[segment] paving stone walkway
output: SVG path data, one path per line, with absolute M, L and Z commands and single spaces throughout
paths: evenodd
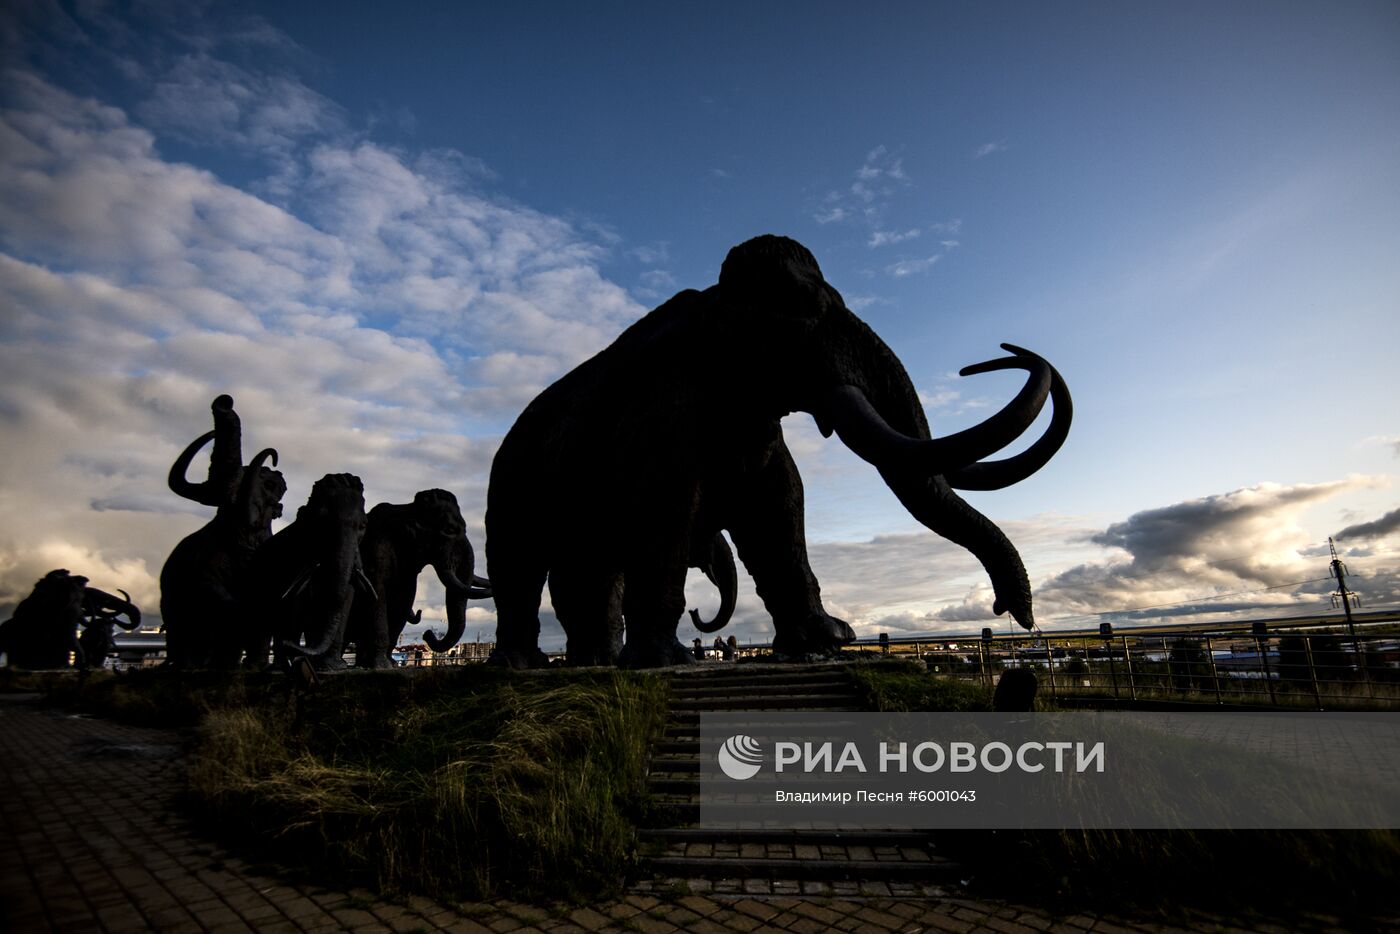
M 840 891 L 804 894 L 796 888 L 701 885 L 702 891 L 675 886 L 586 907 L 538 907 L 505 901 L 451 906 L 419 897 L 387 900 L 362 889 L 346 890 L 294 883 L 263 872 L 199 836 L 180 815 L 174 801 L 184 785 L 183 741 L 178 733 L 127 726 L 35 706 L 32 696 L 0 695 L 0 931 L 129 932 L 393 932 L 624 931 L 648 934 L 777 931 L 919 932 L 928 931 L 1072 932 L 1356 930 L 1331 916 L 1294 916 L 1287 925 L 1232 924 L 1229 919 L 1201 916 L 1184 927 L 1087 915 L 1055 916 L 1033 908 L 958 897 L 901 896 Z

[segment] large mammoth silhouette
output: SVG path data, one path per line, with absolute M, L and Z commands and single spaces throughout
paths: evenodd
M 117 616 L 126 615 L 129 621 L 122 628 L 134 629 L 140 622 L 140 610 L 129 601 L 88 586 L 88 577 L 70 574 L 67 569 L 55 569 L 38 581 L 30 594 L 18 604 L 11 619 L 0 625 L 0 651 L 6 655 L 8 666 L 29 669 L 69 668 L 71 656 L 81 668 L 88 663 L 78 636 L 78 628 L 85 620 L 96 617 L 115 622 Z M 101 658 L 92 660 L 100 665 Z
M 299 508 L 294 521 L 270 538 L 254 554 L 249 570 L 251 598 L 247 663 L 255 667 L 266 664 L 271 640 L 277 661 L 284 664 L 294 656 L 306 656 L 317 669 L 327 670 L 344 668 L 342 657 L 351 609 L 357 593 L 374 602 L 378 597 L 364 573 L 359 548 L 367 526 L 362 480 L 351 474 L 329 474 L 316 481 L 306 504 Z
M 407 622 L 414 619 L 413 608 L 418 576 L 430 564 L 446 590 L 447 632 L 440 638 L 431 630 L 423 638 L 435 652 L 444 652 L 456 645 L 464 633 L 468 598 L 490 597 L 489 582 L 474 575 L 475 557 L 456 498 L 449 491 L 434 489 L 417 492 L 411 504 L 378 503 L 369 513 L 366 531 L 360 549 L 365 574 L 378 596 L 377 600 L 357 599 L 353 605 L 350 628 L 358 667 L 384 668 L 391 666 L 390 652 L 397 643 Z
M 848 624 L 827 614 L 807 558 L 801 481 L 778 424 L 790 412 L 804 411 L 875 467 L 908 511 L 928 528 L 972 551 L 991 576 L 997 613 L 1009 611 L 1026 629 L 1034 625 L 1030 587 L 1020 557 L 1000 529 L 954 493 L 954 488 L 990 490 L 1016 483 L 1044 465 L 1064 441 L 1071 421 L 1070 394 L 1056 371 L 1038 355 L 1005 345 L 1013 355 L 964 369 L 964 375 L 1014 367 L 1030 372 L 1026 385 L 1007 407 L 981 424 L 946 438 L 932 439 L 918 395 L 899 359 L 867 325 L 847 309 L 806 248 L 787 238 L 763 236 L 730 250 L 715 287 L 681 293 L 631 326 L 608 347 L 544 390 L 517 419 L 494 458 L 488 494 L 486 554 L 498 613 L 496 660 L 520 667 L 540 665 L 538 608 L 546 578 L 565 631 L 606 630 L 609 608 L 620 587 L 626 639 L 619 662 L 634 667 L 686 662 L 690 656 L 675 636 L 694 545 L 726 529 L 775 624 L 774 651 L 792 658 L 831 651 L 855 638 Z M 985 462 L 1028 429 L 1049 395 L 1055 412 L 1046 433 L 1020 455 Z M 715 360 L 724 360 L 723 379 L 715 379 Z
M 271 522 L 282 514 L 281 499 L 287 487 L 280 472 L 262 465 L 268 460 L 277 464 L 277 453 L 271 449 L 262 450 L 245 468 L 241 460 L 241 423 L 229 395 L 219 395 L 211 405 L 215 428 L 193 441 L 178 457 L 169 472 L 168 485 L 177 495 L 217 509 L 210 522 L 175 545 L 160 574 L 162 627 L 167 639 L 167 660 L 172 666 L 187 668 L 226 667 L 236 665 L 242 650 L 242 631 L 247 613 L 248 582 L 246 575 L 254 551 L 272 536 Z M 186 478 L 195 454 L 212 439 L 214 443 L 206 481 L 195 483 Z

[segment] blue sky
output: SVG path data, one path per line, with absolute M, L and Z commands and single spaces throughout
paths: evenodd
M 1286 615 L 1323 609 L 1325 539 L 1343 531 L 1355 584 L 1371 606 L 1399 605 L 1400 400 L 1400 9 L 1393 4 L 463 4 L 18 4 L 7 5 L 0 146 L 0 445 L 0 603 L 17 600 L 50 567 L 67 566 L 154 609 L 164 555 L 203 518 L 163 488 L 170 459 L 207 425 L 211 397 L 234 394 L 251 444 L 281 449 L 293 507 L 322 472 L 359 472 L 372 504 L 440 485 L 460 496 L 480 552 L 486 474 L 498 440 L 533 394 L 680 288 L 711 285 L 727 248 L 761 232 L 787 233 L 809 246 L 846 300 L 899 353 L 924 397 L 935 433 L 959 430 L 1016 391 L 1013 375 L 954 376 L 1010 340 L 1051 358 L 1075 392 L 1076 422 L 1067 446 L 1042 473 L 1009 490 L 972 497 L 1022 548 L 1045 627 L 1091 623 L 1096 613 L 1152 606 L 1195 620 L 1203 609 Z M 806 479 L 812 557 L 830 607 L 865 633 L 976 629 L 988 621 L 989 588 L 973 559 L 919 529 L 868 467 L 797 415 L 784 424 Z M 768 623 L 746 584 L 736 631 L 761 639 Z M 440 616 L 441 593 L 424 581 L 425 620 Z M 470 617 L 487 637 L 495 621 L 488 602 Z

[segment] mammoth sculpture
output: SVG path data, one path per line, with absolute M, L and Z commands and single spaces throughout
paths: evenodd
M 175 545 L 160 574 L 162 629 L 166 633 L 168 663 L 183 668 L 228 667 L 236 665 L 243 647 L 239 635 L 247 609 L 248 584 L 246 574 L 254 551 L 272 537 L 271 522 L 282 514 L 281 499 L 287 489 L 281 473 L 263 465 L 268 460 L 276 466 L 277 453 L 265 448 L 245 468 L 241 453 L 241 423 L 229 395 L 220 395 L 211 405 L 215 429 L 197 438 L 178 456 L 169 473 L 168 485 L 177 495 L 217 509 L 213 520 Z M 214 443 L 206 481 L 195 483 L 187 480 L 187 472 L 196 453 L 212 439 Z
M 590 617 L 587 606 L 579 606 L 576 613 L 571 582 L 578 580 L 566 571 L 551 572 L 549 580 L 551 599 L 567 638 L 566 661 L 571 666 L 614 665 L 624 646 L 624 624 L 623 611 L 625 584 L 622 575 L 615 576 L 607 594 L 605 613 L 601 625 L 595 615 Z M 721 603 L 714 618 L 706 622 L 695 608 L 689 611 L 692 624 L 701 633 L 713 633 L 725 628 L 732 616 L 737 599 L 737 571 L 732 550 L 720 531 L 712 536 L 692 543 L 688 566 L 701 570 L 720 593 Z
M 87 661 L 77 630 L 86 618 L 98 617 L 115 622 L 117 616 L 127 615 L 129 622 L 122 628 L 134 629 L 140 622 L 140 610 L 129 601 L 88 586 L 88 578 L 71 574 L 65 569 L 55 569 L 37 582 L 31 594 L 18 604 L 11 619 L 0 625 L 0 651 L 6 655 L 8 665 L 19 668 L 34 669 L 68 668 L 72 656 L 80 667 L 86 667 Z
M 802 482 L 781 434 L 780 418 L 794 411 L 809 412 L 825 437 L 833 432 L 860 457 L 873 464 L 907 510 L 926 527 L 973 552 L 991 576 L 997 613 L 1008 612 L 1026 629 L 1033 625 L 1030 585 L 1021 558 L 1003 533 L 953 491 L 1000 489 L 1030 476 L 1051 458 L 1067 436 L 1072 413 L 1069 392 L 1057 372 L 1040 356 L 1006 345 L 1012 356 L 966 368 L 963 375 L 1012 368 L 1027 370 L 1028 381 L 1011 403 L 987 421 L 947 438 L 932 439 L 917 392 L 899 359 L 824 280 L 813 255 L 794 240 L 764 235 L 730 250 L 715 287 L 681 293 L 628 328 L 609 346 L 548 387 L 527 407 L 505 437 L 493 462 L 488 493 L 486 551 L 498 616 L 496 661 L 518 667 L 540 666 L 538 609 L 546 579 L 566 632 L 607 631 L 611 603 L 619 599 L 627 636 L 618 663 L 638 668 L 684 662 L 690 655 L 676 639 L 685 575 L 698 543 L 727 530 L 775 625 L 774 652 L 791 658 L 831 652 L 855 638 L 848 624 L 827 614 L 806 555 Z M 1029 428 L 1049 397 L 1055 411 L 1045 434 L 1019 455 L 987 461 Z M 725 380 L 716 380 L 704 361 L 725 360 Z
M 138 629 L 140 622 L 140 612 L 130 601 L 130 595 L 124 590 L 120 590 L 123 600 L 87 587 L 81 633 L 78 639 L 81 655 L 80 665 L 87 667 L 102 667 L 107 657 L 115 651 L 114 627 L 119 627 L 128 632 Z M 121 618 L 124 614 L 128 619 L 124 622 Z
M 467 599 L 490 597 L 489 583 L 474 574 L 476 560 L 455 495 L 447 491 L 435 489 L 417 492 L 411 504 L 379 503 L 369 512 L 366 531 L 360 549 L 365 574 L 379 599 L 354 601 L 350 626 L 356 649 L 356 663 L 359 667 L 382 668 L 391 667 L 390 655 L 408 621 L 422 618 L 412 614 L 418 576 L 430 564 L 446 590 L 447 630 L 441 639 L 431 630 L 423 637 L 433 651 L 444 652 L 456 645 L 464 634 Z
M 294 521 L 269 539 L 254 554 L 249 571 L 251 597 L 247 665 L 265 665 L 270 646 L 280 664 L 297 657 L 306 657 L 319 671 L 344 668 L 342 657 L 352 605 L 358 592 L 372 602 L 378 597 L 364 573 L 359 549 L 367 524 L 362 480 L 351 474 L 328 474 L 315 483 L 306 504 L 299 508 Z

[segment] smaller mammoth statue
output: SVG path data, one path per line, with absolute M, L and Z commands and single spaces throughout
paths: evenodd
M 281 473 L 263 465 L 266 460 L 276 465 L 277 453 L 266 448 L 244 467 L 241 452 L 241 423 L 229 395 L 220 395 L 211 405 L 215 428 L 196 439 L 174 461 L 167 482 L 175 494 L 216 509 L 214 517 L 204 526 L 179 542 L 169 556 L 160 574 L 162 629 L 166 634 L 168 664 L 183 668 L 230 667 L 236 665 L 242 648 L 239 633 L 248 595 L 246 574 L 254 551 L 272 536 L 271 522 L 282 515 L 281 499 L 287 487 Z M 196 483 L 185 478 L 194 457 L 212 439 L 214 443 L 206 481 Z
M 608 588 L 603 625 L 598 626 L 596 616 L 591 618 L 583 612 L 587 602 L 581 597 L 591 582 L 571 573 L 568 567 L 552 570 L 549 579 L 550 596 L 557 617 L 566 634 L 566 663 L 572 667 L 616 664 L 623 649 L 625 628 L 622 608 L 626 587 L 624 574 L 616 573 L 602 583 Z M 708 634 L 722 630 L 731 619 L 736 604 L 738 577 L 734 554 L 722 532 L 715 532 L 713 536 L 691 542 L 689 566 L 701 570 L 720 592 L 721 604 L 713 620 L 704 620 L 697 609 L 688 610 L 692 625 L 700 632 Z
M 106 658 L 116 650 L 113 628 L 118 627 L 129 633 L 140 626 L 140 612 L 130 601 L 130 595 L 124 590 L 118 590 L 122 595 L 122 600 L 88 587 L 85 601 L 82 631 L 77 641 L 82 651 L 80 666 L 102 668 Z M 121 616 L 126 616 L 128 620 L 122 621 Z
M 364 572 L 379 599 L 355 601 L 352 611 L 351 629 L 358 667 L 383 668 L 392 666 L 390 655 L 408 621 L 422 619 L 412 611 L 419 576 L 425 567 L 431 566 L 446 592 L 447 630 L 441 638 L 430 629 L 423 638 L 434 652 L 444 652 L 456 645 L 464 634 L 467 599 L 490 597 L 489 582 L 475 575 L 475 557 L 456 498 L 450 491 L 434 489 L 418 492 L 410 504 L 379 503 L 369 512 L 367 528 L 360 549 Z
M 9 666 L 30 669 L 70 668 L 70 656 L 82 667 L 86 664 L 84 648 L 79 642 L 78 629 L 85 619 L 98 616 L 114 621 L 116 617 L 126 615 L 130 623 L 123 628 L 135 628 L 140 622 L 140 612 L 130 601 L 87 586 L 89 578 L 71 574 L 67 569 L 55 569 L 37 582 L 31 594 L 18 604 L 11 619 L 0 625 L 0 652 L 5 653 Z
M 286 665 L 298 657 L 306 657 L 318 671 L 344 668 L 343 653 L 351 610 L 357 594 L 374 603 L 378 596 L 364 572 L 359 548 L 367 526 L 362 480 L 351 474 L 328 474 L 315 483 L 307 503 L 298 509 L 294 522 L 274 535 L 254 553 L 248 574 L 252 593 L 247 664 L 258 667 L 266 663 L 270 646 L 279 664 Z
M 697 609 L 688 610 L 693 626 L 699 631 L 707 634 L 717 632 L 724 628 L 732 617 L 737 600 L 737 569 L 733 552 L 722 533 L 717 532 L 707 544 L 693 546 L 691 566 L 699 569 L 720 592 L 721 604 L 714 618 L 708 621 L 704 621 Z

